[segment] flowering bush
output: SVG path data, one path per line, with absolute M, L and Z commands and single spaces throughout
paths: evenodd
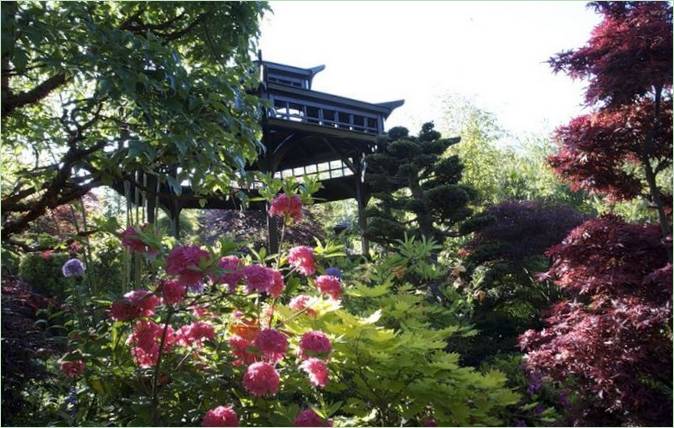
M 387 299 L 389 287 L 357 282 L 348 271 L 334 267 L 341 249 L 333 245 L 301 246 L 271 256 L 251 248 L 246 255 L 235 252 L 237 246 L 223 240 L 210 249 L 194 244 L 172 246 L 145 226 L 119 235 L 125 248 L 142 256 L 151 270 L 142 276 L 145 285 L 106 300 L 96 297 L 92 312 L 105 314 L 104 321 L 85 320 L 70 338 L 70 359 L 61 366 L 67 380 L 77 384 L 77 410 L 71 424 L 86 422 L 120 425 L 201 425 L 205 426 L 268 425 L 327 426 L 335 425 L 402 424 L 414 425 L 432 419 L 441 424 L 497 424 L 504 408 L 516 402 L 518 397 L 505 387 L 505 376 L 495 371 L 484 374 L 459 366 L 457 354 L 445 352 L 446 339 L 465 330 L 447 323 L 437 329 L 412 323 L 417 331 L 402 327 L 403 314 L 395 312 Z M 424 300 L 403 287 L 389 301 L 405 302 L 410 298 Z M 388 318 L 382 316 L 381 308 L 392 311 Z M 402 317 L 391 324 L 390 317 Z M 381 280 L 376 274 L 370 280 Z

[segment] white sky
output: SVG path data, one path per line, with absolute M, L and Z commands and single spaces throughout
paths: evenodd
M 325 63 L 326 68 L 314 78 L 313 89 L 370 102 L 405 99 L 405 104 L 390 116 L 386 127 L 403 125 L 415 132 L 421 123 L 428 120 L 440 122 L 441 110 L 439 104 L 443 94 L 456 94 L 470 98 L 479 107 L 496 114 L 504 128 L 516 134 L 549 131 L 581 112 L 583 82 L 573 82 L 563 74 L 554 75 L 545 61 L 555 53 L 583 45 L 600 18 L 582 2 L 285 2 L 271 1 L 274 14 L 268 14 L 262 22 L 260 46 L 264 59 L 306 68 Z

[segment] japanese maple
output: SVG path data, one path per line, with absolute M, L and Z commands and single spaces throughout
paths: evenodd
M 667 392 L 672 378 L 672 343 L 670 330 L 672 315 L 672 266 L 668 261 L 658 226 L 628 224 L 613 215 L 590 220 L 575 228 L 563 242 L 551 248 L 546 254 L 554 259 L 552 266 L 543 276 L 554 280 L 571 297 L 551 307 L 545 329 L 539 331 L 529 330 L 520 337 L 520 346 L 528 352 L 525 358 L 528 369 L 558 381 L 573 381 L 578 385 L 580 393 L 588 399 L 586 412 L 594 414 L 605 412 L 622 422 L 652 425 L 667 425 L 671 422 L 672 408 L 671 392 Z
M 585 189 L 603 194 L 615 199 L 629 199 L 640 196 L 646 197 L 657 209 L 663 236 L 670 233 L 671 198 L 658 184 L 658 175 L 672 166 L 672 8 L 669 2 L 595 2 L 590 5 L 603 16 L 603 20 L 593 31 L 587 44 L 579 49 L 562 52 L 551 59 L 550 63 L 556 72 L 562 71 L 573 77 L 587 80 L 586 102 L 595 109 L 589 113 L 579 116 L 557 130 L 556 135 L 561 146 L 559 152 L 550 158 L 550 165 L 576 189 Z

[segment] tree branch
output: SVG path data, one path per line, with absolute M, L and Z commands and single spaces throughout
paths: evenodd
M 16 109 L 39 101 L 46 97 L 55 89 L 63 85 L 69 80 L 64 73 L 60 73 L 47 79 L 32 89 L 28 91 L 17 94 L 5 93 L 2 100 L 2 117 L 5 117 L 13 113 Z

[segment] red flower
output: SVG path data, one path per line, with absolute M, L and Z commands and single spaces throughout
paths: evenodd
M 125 294 L 123 298 L 113 303 L 111 307 L 110 313 L 113 320 L 122 321 L 126 321 L 141 317 L 146 317 L 154 315 L 154 310 L 160 302 L 159 298 L 147 290 L 138 289 Z
M 316 285 L 318 289 L 321 293 L 329 295 L 332 299 L 338 300 L 342 297 L 342 289 L 341 284 L 339 278 L 333 276 L 327 275 L 321 275 L 316 278 Z
M 81 360 L 65 361 L 60 362 L 60 368 L 63 373 L 68 377 L 72 378 L 76 378 L 80 376 L 84 373 L 85 367 L 85 361 Z
M 332 427 L 332 421 L 327 421 L 322 418 L 315 413 L 312 409 L 305 409 L 299 413 L 296 417 L 294 421 L 294 427 Z
M 228 285 L 230 292 L 233 292 L 238 284 L 244 276 L 241 260 L 235 256 L 225 256 L 220 259 L 219 263 L 219 267 L 223 269 L 224 273 L 213 281 L 217 283 Z
M 310 317 L 314 317 L 317 315 L 316 311 L 309 307 L 311 302 L 313 298 L 307 295 L 298 295 L 292 299 L 289 303 L 289 307 L 294 310 L 299 312 L 303 311 Z
M 198 321 L 181 327 L 176 334 L 177 343 L 182 346 L 190 346 L 201 347 L 206 340 L 213 340 L 215 337 L 215 331 L 213 325 L 206 322 Z
M 175 281 L 166 280 L 161 282 L 161 290 L 163 298 L 165 304 L 170 305 L 176 304 L 182 302 L 185 296 L 186 292 L 186 286 Z
M 170 275 L 178 276 L 178 281 L 188 286 L 198 284 L 202 279 L 204 275 L 201 265 L 209 260 L 209 253 L 199 247 L 194 245 L 189 246 L 180 246 L 173 248 L 166 260 L 166 272 Z
M 295 222 L 300 222 L 303 218 L 301 197 L 295 195 L 289 196 L 285 194 L 278 194 L 272 201 L 269 210 L 269 216 L 283 217 L 284 221 L 288 222 L 291 220 Z
M 294 267 L 302 274 L 306 276 L 314 275 L 315 269 L 314 253 L 312 248 L 307 246 L 297 246 L 289 250 L 288 261 Z
M 164 327 L 152 321 L 138 321 L 134 326 L 133 331 L 127 342 L 134 347 L 131 350 L 135 363 L 139 366 L 145 368 L 151 367 L 155 365 L 158 359 L 162 338 L 164 334 Z M 171 326 L 167 327 L 164 341 L 163 352 L 169 352 L 172 348 L 176 340 L 174 332 Z
M 231 406 L 219 406 L 208 411 L 204 416 L 202 420 L 202 427 L 234 427 L 239 426 L 239 421 L 238 416 Z
M 322 331 L 311 331 L 304 333 L 299 342 L 300 350 L 300 358 L 305 359 L 311 357 L 325 357 L 331 352 L 332 346 L 328 337 Z
M 313 357 L 305 360 L 301 363 L 300 368 L 305 371 L 308 375 L 311 383 L 315 386 L 321 388 L 325 387 L 328 382 L 329 373 L 327 365 L 321 360 Z
M 288 342 L 285 336 L 275 329 L 263 329 L 258 334 L 254 341 L 254 344 L 268 361 L 276 362 L 282 359 L 288 348 Z
M 273 287 L 275 280 L 273 270 L 264 266 L 255 264 L 246 267 L 244 270 L 244 274 L 248 293 L 256 292 L 261 292 L 269 293 Z
M 154 255 L 158 254 L 159 250 L 150 245 L 143 241 L 143 240 L 139 233 L 137 228 L 133 226 L 129 226 L 128 228 L 121 233 L 121 237 L 122 245 L 128 248 L 131 252 L 146 253 L 149 255 Z M 140 228 L 142 229 L 147 229 L 151 225 L 145 225 Z
M 273 280 L 273 284 L 269 292 L 270 295 L 275 298 L 279 298 L 282 294 L 285 288 L 285 285 L 283 276 L 280 272 L 276 270 L 272 270 Z
M 279 376 L 276 370 L 271 364 L 264 362 L 257 362 L 250 365 L 245 373 L 243 381 L 245 389 L 254 396 L 260 396 L 273 395 L 277 393 L 279 388 L 280 380 Z

